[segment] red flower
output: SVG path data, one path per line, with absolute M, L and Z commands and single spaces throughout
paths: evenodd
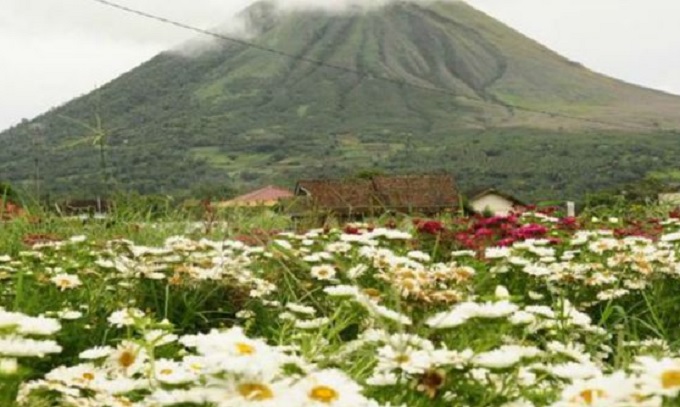
M 512 231 L 511 235 L 516 238 L 523 239 L 536 238 L 544 236 L 548 233 L 548 229 L 544 226 L 536 224 L 528 224 L 530 225 L 525 225 Z
M 549 244 L 554 245 L 560 245 L 562 243 L 562 239 L 554 237 L 548 238 Z
M 538 212 L 543 214 L 546 215 L 550 216 L 556 213 L 560 208 L 553 206 L 548 206 L 550 207 L 541 208 Z
M 577 218 L 573 217 L 567 217 L 560 219 L 559 224 L 562 227 L 568 229 L 575 229 L 579 228 L 579 226 Z
M 353 235 L 357 235 L 361 234 L 359 229 L 356 227 L 350 225 L 346 225 L 344 229 L 344 233 Z
M 475 227 L 488 227 L 497 226 L 507 222 L 514 223 L 514 218 L 502 216 L 495 216 L 481 219 L 476 223 Z
M 475 236 L 478 237 L 490 237 L 494 235 L 494 231 L 492 229 L 486 228 L 480 228 L 475 232 Z
M 420 221 L 416 224 L 418 232 L 423 233 L 435 235 L 440 233 L 445 230 L 445 229 L 441 221 L 428 220 L 430 221 L 423 221 L 425 222 Z
M 498 241 L 497 245 L 503 247 L 511 246 L 511 245 L 515 243 L 515 239 L 513 238 L 506 238 L 499 241 Z

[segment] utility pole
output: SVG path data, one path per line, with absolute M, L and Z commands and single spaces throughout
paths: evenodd
M 34 159 L 34 176 L 33 178 L 35 198 L 37 202 L 40 202 L 41 196 L 41 159 L 43 154 L 42 147 L 44 143 L 44 132 L 45 128 L 43 124 L 39 123 L 32 123 L 29 127 L 33 155 Z

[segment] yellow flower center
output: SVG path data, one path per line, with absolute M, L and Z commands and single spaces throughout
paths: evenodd
M 415 279 L 416 277 L 415 273 L 414 273 L 411 271 L 406 271 L 400 274 L 400 276 L 401 278 L 406 279 Z
M 662 385 L 663 389 L 668 389 L 676 387 L 680 387 L 680 370 L 670 370 L 663 372 L 661 377 Z
M 329 404 L 339 398 L 339 394 L 333 389 L 329 387 L 323 386 L 317 386 L 312 389 L 309 395 L 310 398 L 316 401 Z
M 121 405 L 125 407 L 132 406 L 133 406 L 132 402 L 130 400 L 126 399 L 116 398 L 116 402 L 117 400 L 120 404 Z
M 69 280 L 61 279 L 57 281 L 57 285 L 60 287 L 69 287 L 71 284 Z
M 134 364 L 136 360 L 136 355 L 132 352 L 128 350 L 124 350 L 121 354 L 118 359 L 118 363 L 124 368 L 128 368 Z
M 252 346 L 245 343 L 237 343 L 236 346 L 237 352 L 241 355 L 251 355 L 255 353 L 255 348 Z
M 410 291 L 411 291 L 415 290 L 416 286 L 417 286 L 415 280 L 411 279 L 404 279 L 401 283 L 404 289 Z
M 167 369 L 162 369 L 160 372 L 161 375 L 170 375 L 174 372 L 172 371 L 174 370 L 170 369 L 165 368 Z
M 238 390 L 241 395 L 245 398 L 252 401 L 262 401 L 272 399 L 274 395 L 271 389 L 267 386 L 263 384 L 257 383 L 245 383 L 238 386 Z
M 408 363 L 410 361 L 410 357 L 408 355 L 404 354 L 399 354 L 401 355 L 397 355 L 394 359 L 395 362 L 401 365 L 402 364 Z
M 363 290 L 363 293 L 370 297 L 375 299 L 379 299 L 381 296 L 381 292 L 378 290 L 370 288 Z
M 597 389 L 587 389 L 579 393 L 580 398 L 588 405 L 592 405 L 596 401 L 606 396 L 606 394 L 603 390 Z
M 84 374 L 83 372 L 82 378 L 88 381 L 91 381 L 95 379 L 95 375 L 94 374 L 89 372 L 85 372 Z

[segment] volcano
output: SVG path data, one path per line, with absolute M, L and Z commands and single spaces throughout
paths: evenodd
M 675 158 L 680 151 L 680 97 L 632 85 L 596 73 L 561 56 L 463 2 L 393 2 L 381 7 L 333 12 L 321 10 L 283 10 L 268 2 L 255 3 L 240 14 L 250 34 L 247 40 L 215 42 L 188 53 L 181 49 L 164 52 L 101 88 L 0 134 L 0 177 L 27 187 L 39 180 L 51 194 L 86 195 L 114 186 L 146 193 L 196 193 L 199 189 L 222 188 L 243 189 L 265 183 L 290 183 L 299 178 L 351 175 L 361 171 L 400 173 L 444 171 L 454 174 L 463 187 L 492 185 L 529 199 L 570 197 L 643 177 L 648 173 L 677 166 Z M 88 141 L 100 142 L 99 152 Z

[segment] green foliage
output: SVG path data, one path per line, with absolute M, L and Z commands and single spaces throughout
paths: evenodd
M 0 182 L 0 201 L 6 201 L 14 203 L 18 202 L 19 196 L 17 192 L 9 183 L 5 182 Z
M 620 186 L 606 190 L 588 194 L 585 201 L 586 206 L 592 208 L 598 207 L 607 208 L 619 208 L 623 207 L 628 209 L 630 205 L 638 204 L 639 205 L 646 205 L 657 201 L 658 195 L 664 191 L 667 187 L 665 183 L 658 178 L 650 177 L 635 181 L 630 182 Z
M 354 178 L 361 179 L 371 180 L 373 178 L 379 176 L 383 176 L 387 174 L 383 171 L 378 169 L 368 169 L 366 170 L 362 170 L 358 171 L 354 174 Z

